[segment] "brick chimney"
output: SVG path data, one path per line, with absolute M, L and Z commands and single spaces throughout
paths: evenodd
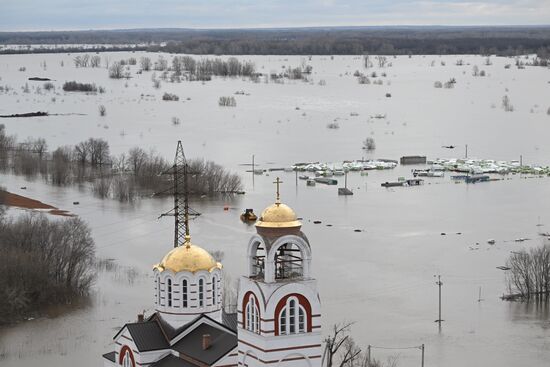
M 144 322 L 144 315 L 145 314 L 141 313 L 137 315 L 137 322 Z
M 211 345 L 211 338 L 210 334 L 203 334 L 202 341 L 202 348 L 203 350 L 207 350 Z

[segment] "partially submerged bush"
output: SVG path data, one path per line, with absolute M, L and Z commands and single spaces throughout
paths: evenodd
M 48 91 L 53 90 L 55 88 L 53 83 L 51 82 L 46 82 L 45 84 L 44 82 L 43 88 Z
M 78 217 L 62 220 L 50 220 L 44 215 L 29 214 L 12 219 L 0 220 L 0 292 L 0 323 L 13 321 L 18 318 L 25 317 L 38 313 L 48 306 L 69 304 L 77 297 L 87 295 L 95 276 L 93 265 L 95 253 L 95 245 L 88 226 Z
M 109 77 L 115 79 L 120 79 L 124 77 L 124 67 L 121 62 L 114 62 L 109 68 Z
M 340 127 L 338 123 L 337 122 L 334 122 L 327 124 L 327 128 L 330 129 L 339 129 Z
M 72 91 L 87 92 L 97 92 L 97 88 L 94 84 L 84 83 L 80 83 L 75 81 L 71 81 L 69 82 L 65 82 L 63 85 L 63 90 L 68 92 Z
M 502 108 L 507 112 L 513 112 L 514 110 L 514 108 L 512 104 L 511 103 L 510 99 L 506 94 L 502 99 Z
M 368 77 L 364 75 L 360 75 L 357 79 L 359 84 L 369 84 L 371 83 L 369 78 Z
M 375 150 L 376 146 L 374 138 L 370 137 L 368 137 L 364 140 L 363 145 L 363 149 L 368 151 Z
M 100 116 L 104 117 L 105 115 L 106 117 L 106 107 L 104 105 L 100 105 L 98 108 Z
M 443 86 L 442 82 L 440 81 L 436 81 L 434 84 L 434 88 L 442 88 Z
M 179 101 L 179 97 L 177 95 L 169 93 L 164 93 L 163 97 L 161 98 L 165 101 Z
M 230 107 L 235 107 L 236 105 L 236 99 L 232 96 L 221 96 L 223 97 L 219 97 L 219 101 L 218 102 L 219 106 Z

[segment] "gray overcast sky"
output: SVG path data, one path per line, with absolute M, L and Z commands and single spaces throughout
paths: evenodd
M 467 1 L 453 0 L 420 0 L 416 1 L 390 0 L 184 0 L 0 0 L 0 31 L 135 28 L 163 28 L 167 27 L 196 28 L 315 26 L 374 25 L 544 25 L 550 23 L 550 0 L 471 0 Z

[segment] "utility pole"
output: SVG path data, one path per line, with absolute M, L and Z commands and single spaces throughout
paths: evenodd
M 465 147 L 465 158 L 468 158 L 468 144 L 466 144 Z
M 478 302 L 480 302 L 484 299 L 481 298 L 482 292 L 482 288 L 480 285 L 479 289 Z
M 437 320 L 435 320 L 439 325 L 440 328 L 441 326 L 441 322 L 443 321 L 441 315 L 441 288 L 443 284 L 441 281 L 441 275 L 437 275 L 438 279 L 435 284 L 438 285 L 439 293 L 439 316 Z M 435 275 L 434 276 L 435 278 Z
M 370 367 L 371 365 L 371 345 L 369 344 L 367 348 L 367 367 Z
M 522 155 L 520 155 L 520 167 L 524 166 L 523 165 L 523 162 Z
M 253 186 L 254 188 L 255 172 L 255 157 L 256 156 L 252 155 L 252 180 Z
M 189 167 L 186 160 L 181 141 L 178 141 L 174 164 L 168 171 L 162 174 L 171 174 L 173 178 L 172 194 L 174 198 L 174 207 L 169 211 L 160 215 L 160 217 L 171 216 L 175 217 L 174 238 L 174 248 L 180 246 L 188 241 L 190 236 L 189 229 L 189 217 L 201 215 L 189 207 L 189 190 L 188 183 Z
M 347 190 L 347 178 L 348 172 L 346 169 L 345 174 L 345 187 Z
M 421 353 L 422 351 L 421 358 L 421 367 L 424 367 L 424 363 L 425 351 L 425 346 L 423 343 L 421 346 Z

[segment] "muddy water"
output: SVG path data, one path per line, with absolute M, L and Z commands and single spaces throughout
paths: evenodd
M 234 279 L 243 273 L 246 242 L 255 229 L 240 222 L 238 216 L 245 207 L 259 211 L 274 200 L 274 175 L 250 177 L 240 165 L 256 154 L 256 163 L 264 168 L 284 166 L 296 161 L 361 158 L 360 141 L 373 133 L 378 145 L 375 156 L 397 159 L 400 155 L 422 153 L 431 156 L 460 156 L 465 152 L 442 150 L 441 144 L 469 144 L 470 154 L 482 158 L 513 159 L 522 154 L 527 161 L 550 164 L 550 150 L 545 142 L 550 132 L 544 97 L 550 72 L 544 69 L 504 70 L 505 59 L 494 59 L 488 79 L 475 79 L 448 58 L 446 67 L 429 67 L 431 58 L 398 58 L 388 73 L 392 85 L 359 87 L 345 71 L 358 69 L 360 61 L 353 58 L 313 59 L 316 80 L 326 79 L 327 86 L 292 83 L 287 85 L 253 84 L 237 80 L 218 80 L 205 84 L 164 84 L 163 90 L 191 97 L 191 101 L 169 104 L 139 99 L 140 87 L 153 94 L 149 76 L 135 76 L 127 88 L 105 78 L 106 70 L 62 70 L 56 66 L 64 54 L 0 58 L 1 72 L 8 72 L 23 63 L 30 69 L 47 57 L 49 72 L 61 79 L 86 78 L 109 86 L 109 94 L 98 96 L 62 95 L 49 107 L 68 112 L 82 106 L 89 116 L 69 118 L 57 117 L 9 122 L 7 128 L 22 137 L 43 132 L 52 145 L 70 144 L 93 135 L 108 138 L 116 154 L 138 143 L 171 156 L 175 137 L 183 139 L 189 156 L 207 156 L 242 174 L 247 195 L 226 199 L 193 201 L 193 207 L 204 215 L 192 222 L 193 241 L 208 249 L 225 251 L 224 267 Z M 495 267 L 504 264 L 510 252 L 542 244 L 538 231 L 550 231 L 550 178 L 511 176 L 506 180 L 470 185 L 452 183 L 449 178 L 427 178 L 425 186 L 384 190 L 379 183 L 410 175 L 410 166 L 392 170 L 348 175 L 348 186 L 354 190 L 353 197 L 339 197 L 334 186 L 307 187 L 291 173 L 278 172 L 284 182 L 281 189 L 283 201 L 292 206 L 303 219 L 303 229 L 312 243 L 314 272 L 320 283 L 325 327 L 342 320 L 356 321 L 352 332 L 359 344 L 381 347 L 412 347 L 426 344 L 426 366 L 546 366 L 550 357 L 550 322 L 547 306 L 502 302 L 498 297 L 506 291 L 503 272 Z M 109 342 L 119 326 L 134 319 L 137 313 L 151 308 L 152 287 L 151 266 L 171 248 L 172 221 L 156 217 L 172 205 L 168 199 L 144 199 L 133 205 L 95 199 L 85 190 L 74 188 L 61 189 L 3 174 L 0 183 L 14 193 L 28 196 L 77 214 L 89 222 L 96 240 L 98 257 L 116 260 L 117 268 L 101 272 L 89 306 L 57 317 L 29 321 L 3 330 L 0 336 L 0 366 L 99 366 L 101 354 L 110 350 Z M 1 96 L 3 112 L 45 106 L 51 96 Z M 398 356 L 401 366 L 420 365 L 420 349 L 373 349 L 375 358 Z M 241 89 L 252 93 L 241 98 L 235 110 L 218 109 L 217 97 Z M 437 297 L 436 274 L 441 274 L 443 283 L 443 326 L 437 329 Z M 300 62 L 298 58 L 263 58 L 266 70 Z M 453 76 L 460 80 L 454 90 L 435 90 L 432 82 Z M 507 87 L 517 110 L 509 115 L 498 108 Z M 105 122 L 97 116 L 96 103 L 107 103 L 108 117 Z M 3 75 L 3 83 L 23 83 L 19 74 L 12 72 Z M 181 115 L 183 127 L 170 126 L 170 115 Z M 324 128 L 337 117 L 341 127 L 337 132 Z M 386 121 L 368 119 L 374 113 L 389 113 Z M 468 62 L 482 64 L 481 57 L 468 57 Z M 518 237 L 529 238 L 524 243 L 513 242 Z M 541 93 L 524 93 L 529 86 Z M 485 242 L 490 238 L 497 240 L 493 247 Z M 384 98 L 386 90 L 392 91 L 392 98 Z

